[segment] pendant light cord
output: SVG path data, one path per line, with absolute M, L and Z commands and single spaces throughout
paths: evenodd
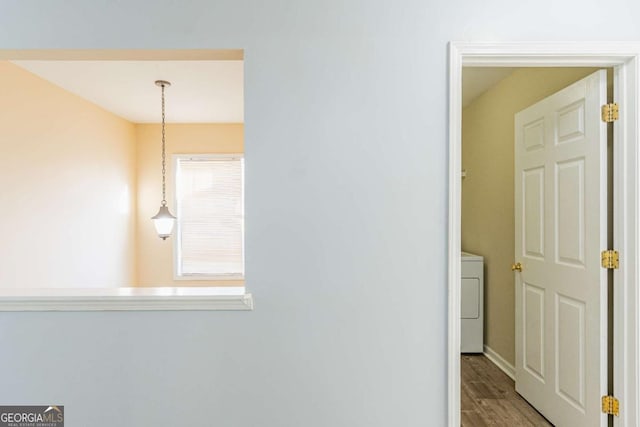
M 161 87 L 162 91 L 162 202 L 162 206 L 166 206 L 166 181 L 165 177 L 166 173 L 166 165 L 165 142 L 165 87 L 164 83 Z

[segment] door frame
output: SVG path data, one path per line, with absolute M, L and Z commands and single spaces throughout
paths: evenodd
M 614 246 L 620 253 L 620 268 L 614 271 L 614 331 L 621 331 L 614 335 L 614 395 L 620 400 L 620 417 L 614 417 L 614 427 L 634 427 L 640 421 L 638 410 L 640 360 L 638 360 L 640 342 L 638 309 L 640 305 L 637 287 L 639 274 L 636 262 L 624 260 L 637 260 L 640 240 L 638 218 L 640 197 L 638 136 L 640 123 L 638 104 L 640 97 L 639 71 L 640 57 L 640 43 L 614 42 L 495 42 L 449 42 L 449 165 L 448 188 L 449 195 L 448 216 L 448 392 L 448 426 L 460 427 L 460 326 L 461 234 L 462 66 L 498 67 L 614 67 L 614 101 L 620 105 L 620 119 L 614 123 L 614 183 Z

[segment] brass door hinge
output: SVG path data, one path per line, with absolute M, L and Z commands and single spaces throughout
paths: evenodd
M 614 250 L 606 250 L 601 252 L 601 264 L 603 268 L 608 269 L 619 269 L 619 253 Z
M 602 396 L 602 412 L 609 415 L 619 416 L 619 403 L 618 399 L 612 396 Z
M 619 108 L 617 103 L 610 103 L 602 106 L 601 109 L 602 121 L 608 123 L 614 122 L 614 121 L 618 120 L 619 116 Z

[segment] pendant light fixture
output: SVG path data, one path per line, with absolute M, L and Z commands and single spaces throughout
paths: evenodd
M 162 80 L 158 80 L 154 83 L 162 89 L 162 198 L 161 205 L 157 214 L 153 217 L 154 223 L 158 236 L 164 240 L 166 240 L 171 235 L 176 217 L 171 214 L 167 206 L 166 197 L 166 158 L 165 135 L 165 87 L 169 87 L 172 83 Z

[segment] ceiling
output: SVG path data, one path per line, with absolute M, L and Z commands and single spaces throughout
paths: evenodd
M 77 95 L 129 121 L 136 123 L 158 123 L 161 119 L 161 89 L 154 84 L 155 80 L 167 80 L 173 84 L 165 90 L 166 104 L 166 121 L 176 123 L 239 123 L 244 121 L 243 61 L 235 60 L 121 61 L 117 60 L 95 61 L 75 60 L 55 61 L 18 60 L 13 63 L 72 93 Z
M 485 92 L 513 72 L 517 68 L 499 67 L 463 67 L 462 74 L 462 101 L 463 107 L 467 106 Z

